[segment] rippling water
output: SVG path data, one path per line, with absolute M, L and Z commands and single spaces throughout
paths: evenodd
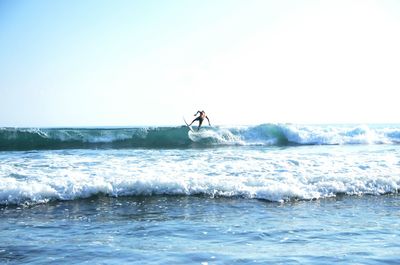
M 50 264 L 92 263 L 103 264 L 251 264 L 255 263 L 312 264 L 331 264 L 335 263 L 350 264 L 399 264 L 400 239 L 400 201 L 397 195 L 382 196 L 345 197 L 312 201 L 303 201 L 287 203 L 277 203 L 239 198 L 212 198 L 201 196 L 164 196 L 142 197 L 98 197 L 89 199 L 36 205 L 28 208 L 14 206 L 1 209 L 0 226 L 2 235 L 0 251 L 0 261 L 15 263 Z
M 83 263 L 106 264 L 249 264 L 257 263 L 308 264 L 400 264 L 400 201 L 398 194 L 400 183 L 400 149 L 398 144 L 384 144 L 272 146 L 258 145 L 206 146 L 185 148 L 77 149 L 8 151 L 0 151 L 0 263 L 19 264 L 70 264 Z

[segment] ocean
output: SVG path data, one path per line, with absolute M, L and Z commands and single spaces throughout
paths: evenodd
M 0 264 L 304 264 L 400 264 L 400 124 L 333 125 L 262 124 L 253 126 L 230 126 L 204 127 L 198 132 L 190 132 L 186 126 L 113 128 L 0 128 Z

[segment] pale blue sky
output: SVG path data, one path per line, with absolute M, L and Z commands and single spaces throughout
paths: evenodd
M 234 124 L 243 125 L 273 122 L 316 123 L 352 122 L 356 123 L 379 122 L 399 122 L 397 92 L 400 86 L 400 1 L 392 0 L 371 1 L 365 0 L 306 1 L 230 0 L 173 1 L 25 0 L 0 0 L 0 126 L 98 126 L 181 125 L 183 115 L 189 120 L 197 110 L 205 109 L 214 124 Z

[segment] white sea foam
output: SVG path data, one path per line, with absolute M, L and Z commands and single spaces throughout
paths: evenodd
M 46 151 L 27 153 L 2 153 L 0 163 L 0 204 L 40 203 L 52 200 L 73 200 L 79 198 L 85 198 L 98 194 L 104 194 L 112 196 L 145 195 L 197 195 L 254 198 L 275 201 L 281 201 L 297 199 L 316 199 L 335 196 L 339 194 L 358 195 L 370 194 L 375 195 L 398 192 L 400 182 L 400 151 L 377 145 L 372 151 L 366 147 L 339 147 L 317 146 L 315 147 L 296 147 L 283 150 L 258 147 L 223 148 L 200 150 L 196 149 L 182 150 L 97 150 Z
M 190 133 L 189 136 L 192 141 L 197 142 L 207 140 L 214 143 L 221 144 L 250 145 L 262 145 L 266 146 L 294 144 L 303 145 L 339 145 L 386 144 L 395 144 L 400 142 L 400 130 L 399 126 L 389 126 L 345 125 L 327 125 L 323 126 L 319 125 L 276 124 L 264 124 L 255 126 L 225 127 L 215 128 L 212 130 L 204 130 L 197 133 Z
M 373 129 L 366 126 L 312 126 L 287 125 L 283 127 L 284 133 L 290 142 L 301 144 L 317 144 L 322 145 L 329 144 L 327 145 L 344 144 L 376 144 L 391 143 L 390 139 L 385 135 L 383 130 L 379 129 Z

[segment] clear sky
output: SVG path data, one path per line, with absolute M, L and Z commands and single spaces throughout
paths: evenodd
M 214 124 L 233 124 L 244 125 L 274 122 L 313 123 L 338 123 L 399 122 L 400 54 L 400 1 L 394 0 L 335 0 L 329 1 L 297 0 L 259 0 L 183 0 L 179 1 L 149 0 L 110 1 L 92 0 L 0 0 L 0 126 L 98 126 L 181 125 L 183 115 L 189 120 L 197 110 L 205 110 Z

